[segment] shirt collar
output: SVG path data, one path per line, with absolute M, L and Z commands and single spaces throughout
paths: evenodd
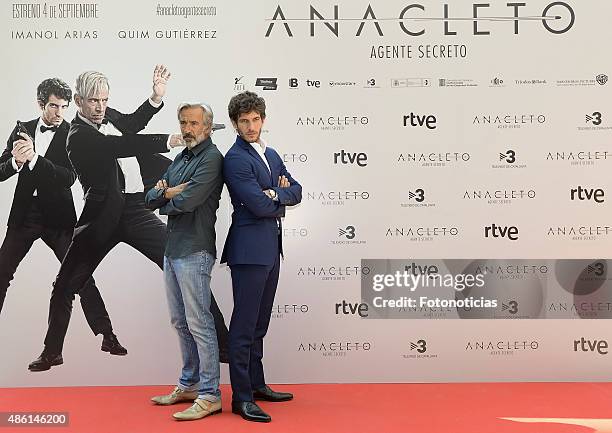
M 188 155 L 190 151 L 193 155 L 197 156 L 198 155 L 213 143 L 211 137 L 208 137 L 207 139 L 199 143 L 194 147 L 192 149 L 186 148 L 182 151 L 184 155 Z
M 36 127 L 34 131 L 35 134 L 41 133 L 41 127 L 50 128 L 56 128 L 56 131 L 51 130 L 45 131 L 45 133 L 49 133 L 51 138 L 57 131 L 63 127 L 64 121 L 64 120 L 58 125 L 57 126 L 53 125 L 48 125 L 43 121 L 42 117 L 39 117 Z
M 37 124 L 35 132 L 40 132 L 40 127 L 44 125 L 46 128 L 47 126 L 42 119 L 42 117 L 40 117 Z
M 265 154 L 265 151 L 267 147 L 267 143 L 260 137 L 258 141 L 253 143 L 249 143 L 255 150 L 262 154 Z
M 77 111 L 77 115 L 82 121 L 98 130 L 104 125 L 104 123 L 100 125 L 94 123 L 89 120 L 80 114 L 81 113 Z

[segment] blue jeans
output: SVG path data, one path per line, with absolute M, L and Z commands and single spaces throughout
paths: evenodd
M 211 274 L 215 259 L 212 255 L 205 251 L 200 251 L 185 257 L 177 258 L 164 257 L 164 276 L 172 326 L 177 330 L 183 362 L 182 373 L 177 387 L 185 391 L 198 391 L 198 398 L 214 402 L 219 400 L 221 394 L 219 388 L 220 377 L 219 352 L 213 315 L 210 310 L 211 300 L 211 290 L 210 286 Z

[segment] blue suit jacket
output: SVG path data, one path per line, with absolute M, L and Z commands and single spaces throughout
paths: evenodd
M 267 168 L 265 163 L 251 145 L 238 136 L 234 144 L 225 156 L 223 170 L 224 179 L 229 191 L 233 208 L 232 220 L 220 262 L 230 265 L 240 264 L 273 265 L 282 251 L 282 238 L 280 228 L 280 218 L 284 216 L 286 206 L 301 203 L 302 189 L 299 183 L 291 177 L 278 153 L 273 148 L 267 147 L 265 153 L 271 172 Z M 278 188 L 278 178 L 284 174 L 290 182 L 290 188 Z M 263 191 L 268 189 L 275 189 L 279 201 L 271 200 Z

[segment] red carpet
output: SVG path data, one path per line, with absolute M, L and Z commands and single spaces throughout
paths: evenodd
M 279 385 L 273 387 L 280 391 L 292 391 L 295 395 L 293 402 L 260 404 L 273 417 L 272 424 L 262 424 L 247 422 L 231 412 L 229 386 L 222 386 L 224 413 L 197 421 L 177 422 L 172 420 L 171 414 L 188 407 L 188 403 L 165 407 L 149 405 L 150 396 L 171 391 L 171 386 L 0 389 L 0 412 L 15 411 L 69 412 L 70 416 L 70 427 L 0 427 L 0 433 L 18 432 L 123 433 L 191 432 L 238 433 L 244 432 L 281 433 L 327 433 L 331 432 L 354 433 L 388 433 L 392 432 L 445 433 L 563 433 L 612 432 L 612 384 L 570 383 L 535 383 L 529 384 L 431 384 Z M 524 422 L 510 421 L 502 418 L 520 418 Z M 545 422 L 547 418 L 570 424 Z

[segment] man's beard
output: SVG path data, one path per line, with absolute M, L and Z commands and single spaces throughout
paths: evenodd
M 259 141 L 261 134 L 261 130 L 256 136 L 254 139 L 250 138 L 246 134 L 239 134 L 243 140 L 244 140 L 250 143 L 255 143 Z
M 183 141 L 184 141 L 187 148 L 190 149 L 194 147 L 198 144 L 197 138 L 194 138 L 196 137 L 189 135 L 191 136 L 183 136 Z

